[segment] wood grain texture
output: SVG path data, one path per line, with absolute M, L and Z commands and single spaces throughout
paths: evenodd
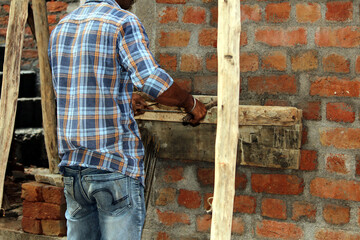
M 211 230 L 211 240 L 231 239 L 231 230 L 235 189 L 234 185 L 235 181 L 236 160 L 238 139 L 239 111 L 238 105 L 239 101 L 240 83 L 240 39 L 241 25 L 240 20 L 241 16 L 240 11 L 240 0 L 218 0 L 218 30 L 217 45 L 218 67 L 218 102 L 217 125 L 215 149 L 215 177 L 213 207 Z
M 50 173 L 58 173 L 59 171 L 58 165 L 59 161 L 58 150 L 57 146 L 56 117 L 55 96 L 52 82 L 52 78 L 48 55 L 49 29 L 48 24 L 46 3 L 45 0 L 33 0 L 32 3 L 36 33 L 37 44 L 39 59 L 40 77 L 41 97 L 42 113 L 44 133 L 45 144 L 49 165 Z
M 6 170 L 13 134 L 19 89 L 20 77 L 20 71 L 25 25 L 28 15 L 28 0 L 12 0 L 10 6 L 8 27 L 7 28 L 5 50 L 3 72 L 3 79 L 0 104 L 0 181 L 0 207 L 2 206 L 4 182 Z

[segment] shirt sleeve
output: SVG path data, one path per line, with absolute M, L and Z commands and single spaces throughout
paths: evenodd
M 120 64 L 127 70 L 134 85 L 141 91 L 147 94 L 152 98 L 156 98 L 169 88 L 173 83 L 173 79 L 158 65 L 148 47 L 149 42 L 143 26 L 137 18 L 133 17 L 129 17 L 127 21 L 123 24 L 118 38 L 119 46 Z

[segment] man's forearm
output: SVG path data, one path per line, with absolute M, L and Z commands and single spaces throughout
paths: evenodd
M 156 99 L 155 99 L 158 103 L 170 106 L 176 106 L 185 108 L 185 112 L 186 110 L 187 112 L 191 110 L 194 104 L 194 101 L 192 95 L 187 92 L 174 82 L 171 86 Z

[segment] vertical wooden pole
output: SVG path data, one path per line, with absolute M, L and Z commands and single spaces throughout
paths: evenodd
M 45 144 L 49 165 L 49 169 L 50 173 L 59 173 L 58 163 L 59 165 L 59 160 L 57 144 L 56 125 L 56 111 L 51 71 L 48 56 L 49 29 L 46 4 L 45 0 L 32 0 L 32 5 L 34 16 L 35 29 L 39 59 L 40 77 L 41 95 L 42 113 Z
M 23 46 L 24 32 L 28 14 L 28 0 L 12 0 L 10 5 L 9 20 L 7 29 L 5 49 L 3 73 L 3 78 L 0 105 L 0 207 L 2 207 L 4 185 L 5 175 L 14 128 L 16 111 L 17 107 L 17 102 L 19 90 L 20 75 L 21 59 Z
M 240 75 L 240 65 L 239 61 L 240 47 L 240 33 L 241 29 L 240 16 L 240 0 L 218 0 L 218 39 L 217 43 L 218 63 L 218 102 L 217 131 L 215 147 L 215 178 L 211 235 L 211 240 L 231 239 L 231 230 L 233 210 L 233 205 L 235 189 L 235 179 L 236 161 L 238 137 L 238 115 L 239 97 Z

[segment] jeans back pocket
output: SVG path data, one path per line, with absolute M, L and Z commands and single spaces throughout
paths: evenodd
M 131 208 L 131 198 L 129 188 L 129 181 L 128 177 L 122 174 L 118 173 L 109 173 L 105 174 L 101 174 L 91 175 L 84 176 L 83 184 L 86 186 L 90 199 L 95 199 L 97 205 L 99 210 L 106 214 L 114 216 L 120 215 L 122 213 L 127 209 Z

